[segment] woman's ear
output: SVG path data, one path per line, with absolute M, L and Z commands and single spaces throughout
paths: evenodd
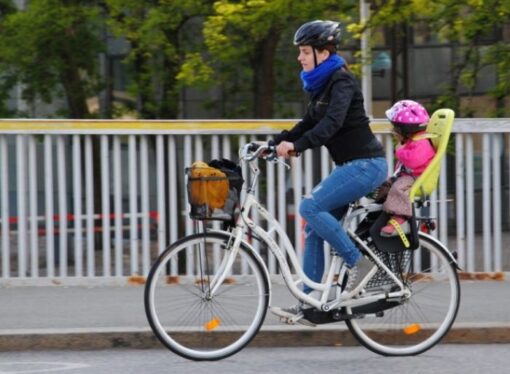
M 317 56 L 319 64 L 320 63 L 326 60 L 330 57 L 331 53 L 326 49 L 319 51 L 317 51 Z

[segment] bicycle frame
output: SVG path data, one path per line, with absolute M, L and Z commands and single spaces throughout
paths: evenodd
M 320 308 L 322 304 L 299 289 L 297 285 L 302 282 L 313 289 L 321 291 L 328 291 L 332 283 L 335 270 L 340 268 L 341 260 L 339 256 L 333 256 L 328 272 L 326 284 L 316 283 L 306 276 L 299 262 L 293 246 L 285 231 L 279 223 L 256 199 L 252 192 L 248 192 L 243 207 L 241 215 L 242 222 L 239 223 L 239 230 L 237 235 L 243 236 L 246 231 L 246 227 L 250 229 L 265 242 L 271 252 L 275 257 L 280 267 L 283 278 L 290 291 L 295 297 L 316 307 Z M 267 231 L 254 223 L 250 216 L 250 212 L 254 207 L 261 217 L 267 221 L 271 230 Z M 276 243 L 272 236 L 273 232 L 277 234 L 281 241 L 281 246 Z M 294 268 L 298 277 L 298 281 L 294 281 L 290 266 Z M 288 262 L 286 256 L 288 256 Z
M 389 294 L 381 294 L 365 297 L 361 299 L 353 299 L 377 271 L 377 267 L 372 268 L 366 277 L 351 291 L 343 292 L 340 298 L 338 293 L 335 300 L 327 302 L 329 292 L 334 283 L 335 275 L 342 276 L 341 270 L 343 262 L 340 256 L 332 250 L 330 263 L 324 283 L 318 283 L 311 280 L 304 272 L 299 262 L 293 246 L 285 231 L 279 223 L 257 200 L 254 193 L 260 172 L 257 166 L 252 163 L 248 163 L 253 176 L 244 201 L 241 208 L 241 213 L 235 228 L 231 234 L 234 240 L 231 256 L 225 256 L 218 272 L 219 278 L 212 283 L 216 285 L 211 289 L 212 295 L 225 278 L 229 268 L 248 229 L 252 230 L 267 246 L 276 259 L 280 267 L 283 278 L 290 292 L 298 299 L 320 310 L 326 311 L 339 307 L 365 305 L 387 297 L 400 297 L 407 292 L 400 281 L 373 252 L 362 243 L 352 231 L 348 231 L 352 238 L 361 243 L 378 264 L 393 278 L 400 289 Z M 251 219 L 250 214 L 255 208 L 261 218 L 266 220 L 271 229 L 267 231 L 258 225 Z M 322 297 L 318 300 L 305 293 L 297 285 L 302 282 L 311 288 L 322 292 Z M 353 219 L 357 218 L 359 214 L 352 214 L 343 223 L 346 227 Z M 288 256 L 291 266 L 295 269 L 298 280 L 294 280 L 286 255 Z M 278 245 L 272 236 L 273 232 L 277 234 L 282 245 Z M 376 209 L 372 207 L 368 209 Z

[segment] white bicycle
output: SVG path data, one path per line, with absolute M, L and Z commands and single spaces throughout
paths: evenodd
M 226 231 L 209 229 L 180 239 L 163 252 L 153 265 L 147 280 L 144 299 L 147 318 L 154 333 L 165 346 L 180 356 L 193 360 L 219 360 L 234 354 L 242 349 L 254 338 L 264 321 L 271 299 L 271 285 L 268 270 L 260 255 L 245 239 L 249 230 L 274 254 L 285 283 L 293 297 L 313 307 L 305 311 L 307 321 L 314 324 L 345 322 L 350 331 L 363 346 L 381 355 L 396 356 L 416 355 L 429 349 L 439 342 L 450 329 L 456 317 L 460 300 L 460 290 L 455 257 L 446 247 L 433 237 L 423 232 L 418 232 L 414 223 L 412 233 L 404 237 L 382 238 L 378 236 L 381 225 L 387 223 L 380 204 L 352 204 L 341 223 L 365 256 L 372 261 L 374 267 L 356 285 L 349 287 L 348 276 L 341 258 L 333 250 L 322 283 L 313 282 L 304 273 L 300 266 L 291 241 L 277 221 L 257 200 L 254 192 L 258 182 L 259 171 L 254 160 L 261 159 L 277 162 L 274 145 L 246 144 L 240 151 L 240 159 L 250 167 L 252 177 L 235 226 Z M 318 300 L 300 290 L 301 282 L 322 294 Z M 256 210 L 259 217 L 268 221 L 267 230 L 256 224 L 251 217 Z M 430 219 L 421 218 L 423 224 L 430 224 Z M 289 319 L 287 323 L 299 322 Z M 273 238 L 277 235 L 280 244 Z

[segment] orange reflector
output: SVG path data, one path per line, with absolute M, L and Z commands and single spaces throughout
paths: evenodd
M 204 328 L 208 331 L 210 331 L 215 329 L 220 325 L 220 321 L 218 318 L 214 318 L 208 322 L 204 324 Z
M 421 326 L 419 324 L 415 323 L 416 324 L 413 324 L 406 326 L 403 330 L 406 335 L 410 335 L 418 333 L 421 330 Z

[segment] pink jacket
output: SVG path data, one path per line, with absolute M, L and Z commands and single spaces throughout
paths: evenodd
M 404 144 L 398 147 L 397 148 L 395 154 L 400 163 L 408 170 L 412 171 L 413 176 L 417 177 L 422 173 L 434 157 L 436 152 L 429 139 L 421 139 L 419 140 L 409 140 Z

